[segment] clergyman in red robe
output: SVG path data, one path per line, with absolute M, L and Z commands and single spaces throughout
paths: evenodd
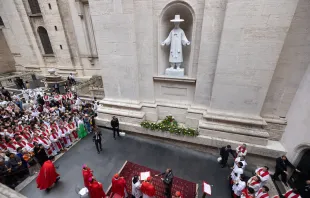
M 142 183 L 141 188 L 140 187 L 142 194 L 143 192 L 143 197 L 147 197 L 151 198 L 155 196 L 156 192 L 154 185 L 151 182 L 152 178 L 150 177 L 148 177 L 147 180 Z
M 96 177 L 90 177 L 89 180 L 89 184 L 88 186 L 90 198 L 105 198 L 106 196 L 106 195 L 103 189 L 103 185 L 94 178 Z
M 119 175 L 117 172 L 112 179 L 112 192 L 113 194 L 117 194 L 121 196 L 122 197 L 127 197 L 126 184 L 126 182 L 124 178 L 119 176 Z
M 90 179 L 93 175 L 92 172 L 93 172 L 88 166 L 84 164 L 83 167 L 82 172 L 84 183 L 84 185 L 87 189 L 89 186 L 89 177 Z
M 51 156 L 43 165 L 40 170 L 39 174 L 36 180 L 37 184 L 37 188 L 38 188 L 41 190 L 49 190 L 53 185 L 53 184 L 57 182 L 60 178 L 59 174 L 56 171 L 56 169 L 53 163 L 53 162 L 55 158 L 54 156 Z

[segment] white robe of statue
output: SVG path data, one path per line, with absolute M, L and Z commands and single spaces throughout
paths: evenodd
M 173 21 L 175 25 L 174 29 L 172 29 L 167 38 L 162 43 L 163 47 L 165 45 L 170 45 L 171 43 L 170 50 L 169 60 L 171 68 L 174 68 L 174 66 L 177 66 L 178 69 L 180 69 L 181 64 L 183 61 L 182 45 L 190 45 L 190 43 L 186 37 L 185 33 L 184 32 L 179 26 L 180 22 L 181 22 L 184 20 L 179 18 L 181 17 L 178 15 L 175 16 L 176 19 L 171 20 L 172 23 Z

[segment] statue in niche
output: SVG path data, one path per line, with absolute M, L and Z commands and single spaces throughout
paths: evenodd
M 175 19 L 169 20 L 174 23 L 175 27 L 171 31 L 168 37 L 161 43 L 162 45 L 163 46 L 171 44 L 170 49 L 170 57 L 169 55 L 170 68 L 166 69 L 166 75 L 169 75 L 184 76 L 184 68 L 180 68 L 183 61 L 182 46 L 190 45 L 190 43 L 187 39 L 185 34 L 183 30 L 179 27 L 180 23 L 184 21 L 184 20 L 180 18 L 180 15 L 175 15 Z M 179 71 L 177 73 L 176 69 L 177 70 Z

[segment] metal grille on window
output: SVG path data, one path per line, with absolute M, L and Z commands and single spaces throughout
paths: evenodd
M 53 50 L 51 44 L 48 34 L 45 28 L 41 26 L 38 29 L 38 33 L 43 47 L 45 54 L 53 54 Z
M 28 1 L 31 11 L 32 14 L 36 14 L 41 13 L 40 7 L 38 1 L 39 0 L 28 0 Z

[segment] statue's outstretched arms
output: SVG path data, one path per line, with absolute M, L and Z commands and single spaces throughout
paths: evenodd
M 164 40 L 161 44 L 162 46 L 166 45 L 170 45 L 171 41 L 171 31 L 168 36 L 165 40 L 165 42 Z
M 190 40 L 189 42 L 184 32 L 182 32 L 182 38 L 181 38 L 183 46 L 184 45 L 190 45 Z

